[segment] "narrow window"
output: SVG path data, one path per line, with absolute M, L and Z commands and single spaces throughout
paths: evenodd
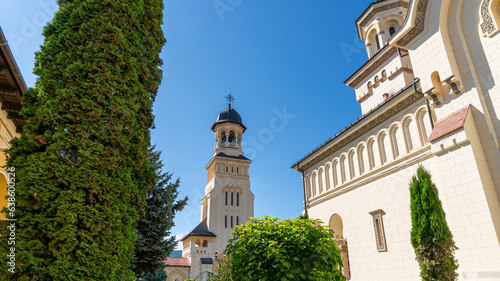
M 231 173 L 234 173 L 234 167 L 231 167 Z
M 225 195 L 225 204 L 227 207 L 228 203 L 228 193 L 226 190 Z
M 202 246 L 203 247 L 208 247 L 208 241 L 206 240 L 204 240 Z
M 236 219 L 236 225 L 239 225 L 239 216 L 237 216 Z
M 227 214 L 225 217 L 225 228 L 227 228 Z
M 239 173 L 239 167 L 237 167 L 236 172 L 238 175 Z
M 231 193 L 231 206 L 233 206 L 233 197 L 234 193 L 232 191 Z
M 236 203 L 238 207 L 239 205 L 239 191 L 237 194 Z
M 395 33 L 395 30 L 396 32 L 395 27 L 390 27 L 389 30 L 390 37 L 391 36 Z
M 226 173 L 228 173 L 228 166 L 226 166 Z
M 373 211 L 369 213 L 372 217 L 374 226 L 375 237 L 377 250 L 380 252 L 387 251 L 387 246 L 385 238 L 384 225 L 383 226 L 382 216 L 383 212 L 380 208 L 379 210 Z
M 377 48 L 377 51 L 380 50 L 380 44 L 379 39 L 377 34 L 374 39 L 375 39 Z
M 230 220 L 231 226 L 231 230 L 233 227 L 233 216 L 231 216 L 231 222 Z

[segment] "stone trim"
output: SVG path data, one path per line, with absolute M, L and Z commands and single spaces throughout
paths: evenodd
M 417 6 L 417 15 L 414 23 L 414 27 L 400 40 L 396 43 L 400 46 L 405 46 L 415 38 L 424 30 L 425 26 L 425 21 L 426 11 L 428 3 L 428 0 L 420 0 Z
M 374 60 L 372 64 L 367 67 L 363 69 L 363 67 L 358 70 L 357 72 L 361 72 L 355 79 L 349 82 L 348 82 L 347 86 L 352 87 L 354 87 L 359 84 L 365 79 L 372 74 L 378 68 L 390 59 L 393 55 L 397 53 L 398 48 L 392 47 L 388 50 L 379 57 L 375 57 L 377 56 L 372 57 Z M 351 76 L 352 77 L 357 74 L 356 73 Z M 348 78 L 347 82 L 350 78 Z
M 413 92 L 413 94 L 409 95 L 405 100 L 399 103 L 395 106 L 389 109 L 385 112 L 379 116 L 368 122 L 362 127 L 356 130 L 342 140 L 336 143 L 332 146 L 324 151 L 313 159 L 299 168 L 302 170 L 306 170 L 318 163 L 355 140 L 371 130 L 393 116 L 410 106 L 417 101 L 422 99 L 422 96 L 420 94 Z

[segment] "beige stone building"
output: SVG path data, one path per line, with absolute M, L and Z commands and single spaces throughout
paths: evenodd
M 1 29 L 0 30 L 0 167 L 6 165 L 6 157 L 3 151 L 11 147 L 9 141 L 16 137 L 20 137 L 25 120 L 19 114 L 21 107 L 21 94 L 28 89 L 12 54 L 7 41 Z M 0 168 L 0 210 L 7 206 L 8 202 L 6 198 L 8 191 L 7 181 L 8 177 L 7 170 L 3 168 Z M 6 219 L 5 214 L 1 213 L 0 218 L 2 220 Z M 8 216 L 7 219 L 14 219 Z
M 293 165 L 303 176 L 306 209 L 311 217 L 320 219 L 334 230 L 344 258 L 344 274 L 351 280 L 359 281 L 390 280 L 420 280 L 419 269 L 410 240 L 411 225 L 409 183 L 420 163 L 431 172 L 458 249 L 455 254 L 459 264 L 459 280 L 500 280 L 500 33 L 500 0 L 385 0 L 372 3 L 356 21 L 359 37 L 365 42 L 369 60 L 344 82 L 354 91 L 362 110 L 361 117 Z
M 245 157 L 242 148 L 242 140 L 243 134 L 246 129 L 239 114 L 231 106 L 231 95 L 229 95 L 229 105 L 219 115 L 217 120 L 211 128 L 215 133 L 215 147 L 212 158 L 206 167 L 207 173 L 207 181 L 205 189 L 205 196 L 201 201 L 201 215 L 200 222 L 191 232 L 181 239 L 183 246 L 182 258 L 168 258 L 166 271 L 168 275 L 167 281 L 182 281 L 188 278 L 199 280 L 207 280 L 207 272 L 212 273 L 216 270 L 218 255 L 223 253 L 229 239 L 229 235 L 235 230 L 236 226 L 247 222 L 254 213 L 254 196 L 250 190 L 249 169 L 251 161 Z

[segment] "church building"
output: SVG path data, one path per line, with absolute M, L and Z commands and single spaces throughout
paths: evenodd
M 343 272 L 349 281 L 420 281 L 420 270 L 410 241 L 411 221 L 409 182 L 420 164 L 431 173 L 457 247 L 455 256 L 459 263 L 458 280 L 500 280 L 500 11 L 500 0 L 378 0 L 369 5 L 356 21 L 358 35 L 365 43 L 368 60 L 343 83 L 354 89 L 355 98 L 360 104 L 362 116 L 291 166 L 302 175 L 305 198 L 305 208 L 311 218 L 318 218 L 331 227 L 344 259 Z
M 228 108 L 221 111 L 216 121 L 211 128 L 215 135 L 215 147 L 212 158 L 206 167 L 207 173 L 207 180 L 205 190 L 205 196 L 201 201 L 201 212 L 200 223 L 189 233 L 181 239 L 183 243 L 182 258 L 168 257 L 166 271 L 168 276 L 167 281 L 182 281 L 186 279 L 206 280 L 217 268 L 217 261 L 225 249 L 231 234 L 235 229 L 237 225 L 245 224 L 254 213 L 254 196 L 250 189 L 249 168 L 251 161 L 245 157 L 242 148 L 242 138 L 246 128 L 243 124 L 241 117 L 232 106 L 233 97 L 228 95 Z

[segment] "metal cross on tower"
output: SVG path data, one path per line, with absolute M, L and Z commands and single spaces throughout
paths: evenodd
M 231 108 L 231 104 L 233 100 L 234 101 L 235 99 L 232 95 L 231 93 L 225 97 L 227 99 L 228 103 L 228 108 Z

